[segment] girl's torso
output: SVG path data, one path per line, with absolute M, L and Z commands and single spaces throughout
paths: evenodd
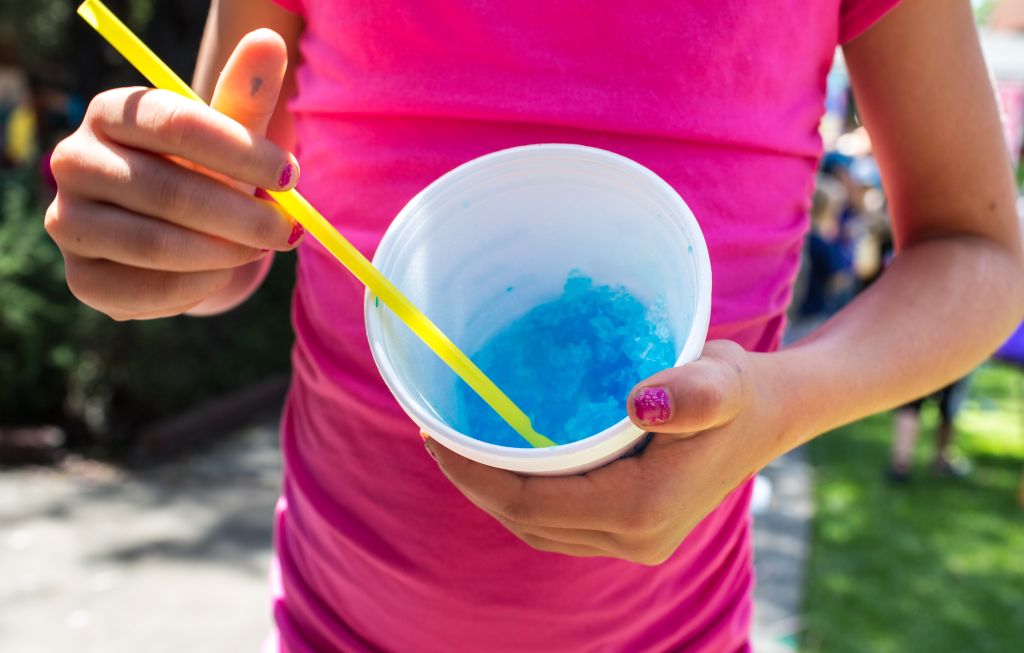
M 700 1 L 623 3 L 612 9 L 586 2 L 431 2 L 292 0 L 306 18 L 294 111 L 303 173 L 299 189 L 368 257 L 400 207 L 442 173 L 484 153 L 526 143 L 569 142 L 605 148 L 635 159 L 666 179 L 688 202 L 706 235 L 714 274 L 711 338 L 732 338 L 750 350 L 771 350 L 778 343 L 800 253 L 813 174 L 821 148 L 817 130 L 835 44 L 856 35 L 897 1 L 747 2 Z M 605 558 L 574 558 L 533 551 L 472 505 L 442 476 L 383 384 L 370 357 L 362 317 L 362 287 L 318 245 L 308 239 L 300 249 L 293 315 L 295 325 L 294 380 L 281 432 L 287 471 L 277 533 L 282 592 L 274 606 L 283 643 L 292 651 L 736 651 L 746 646 L 752 583 L 747 486 L 734 493 L 693 532 L 670 560 L 656 569 Z

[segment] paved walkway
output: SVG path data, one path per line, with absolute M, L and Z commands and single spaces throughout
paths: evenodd
M 806 561 L 809 552 L 810 520 L 813 510 L 812 473 L 804 451 L 799 449 L 777 460 L 762 472 L 762 476 L 770 481 L 772 489 L 770 502 L 765 510 L 755 516 L 755 561 L 757 580 L 755 592 L 755 622 L 753 632 L 755 653 L 785 653 L 797 650 L 797 642 L 801 629 L 801 614 Z
M 69 464 L 65 470 L 27 469 L 0 472 L 0 650 L 4 653 L 182 653 L 256 652 L 269 627 L 266 574 L 271 555 L 270 515 L 277 495 L 280 466 L 273 424 L 247 430 L 212 451 L 142 474 L 130 475 L 86 460 Z M 755 651 L 766 653 L 793 651 L 791 635 L 797 631 L 809 510 L 807 470 L 800 455 L 790 456 L 765 471 L 775 488 L 767 511 L 755 521 L 758 574 Z
M 141 475 L 127 475 L 89 461 L 70 465 L 67 473 L 38 469 L 0 472 L 0 650 L 4 653 L 217 653 L 257 651 L 270 626 L 267 577 L 271 553 L 271 514 L 277 497 L 280 471 L 274 427 L 251 428 L 215 451 Z

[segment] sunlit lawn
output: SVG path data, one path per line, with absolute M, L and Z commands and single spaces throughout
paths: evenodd
M 883 482 L 882 471 L 888 459 L 891 435 L 889 415 L 875 416 L 818 439 L 809 449 L 816 473 L 816 512 L 804 610 L 806 630 L 801 645 L 802 652 L 840 653 L 993 652 L 1024 651 L 1024 511 L 1016 503 L 1024 454 L 1023 371 L 1000 364 L 988 364 L 975 374 L 970 396 L 959 419 L 957 445 L 974 463 L 974 472 L 964 480 L 934 478 L 927 469 L 933 451 L 937 409 L 926 404 L 913 483 L 904 487 L 892 487 Z

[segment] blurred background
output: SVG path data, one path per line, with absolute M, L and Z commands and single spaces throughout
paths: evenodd
M 294 261 L 279 254 L 270 278 L 255 298 L 224 317 L 116 323 L 76 302 L 66 287 L 61 256 L 42 229 L 42 214 L 55 191 L 47 160 L 54 144 L 77 127 L 90 98 L 102 89 L 144 81 L 74 15 L 75 2 L 64 0 L 0 0 L 0 651 L 7 653 L 50 651 L 196 651 L 255 650 L 269 630 L 267 578 L 271 550 L 270 525 L 280 475 L 275 425 L 287 383 L 290 344 L 289 307 Z M 1011 651 L 1024 640 L 1024 342 L 1021 332 L 963 382 L 932 399 L 845 427 L 774 463 L 758 481 L 755 503 L 758 573 L 756 643 L 757 651 Z M 826 148 L 812 203 L 812 224 L 790 314 L 790 341 L 814 328 L 875 280 L 893 254 L 884 196 L 869 137 L 859 124 L 842 58 L 836 54 L 821 131 Z M 974 1 L 985 53 L 1003 109 L 1007 143 L 1024 193 L 1024 0 Z M 113 9 L 186 79 L 190 75 L 208 4 L 205 0 L 108 0 Z

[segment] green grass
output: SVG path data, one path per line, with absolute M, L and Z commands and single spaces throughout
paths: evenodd
M 971 391 L 958 422 L 957 448 L 971 459 L 975 469 L 966 479 L 946 480 L 934 477 L 926 469 L 933 453 L 937 410 L 926 403 L 913 483 L 895 488 L 883 482 L 882 471 L 888 460 L 891 435 L 890 416 L 880 414 L 836 431 L 815 441 L 809 448 L 816 475 L 816 509 L 804 609 L 806 626 L 800 649 L 805 653 L 1003 652 L 1020 649 L 1024 640 L 1024 510 L 1016 504 L 1024 453 L 1024 372 L 999 364 L 988 364 L 975 374 Z

